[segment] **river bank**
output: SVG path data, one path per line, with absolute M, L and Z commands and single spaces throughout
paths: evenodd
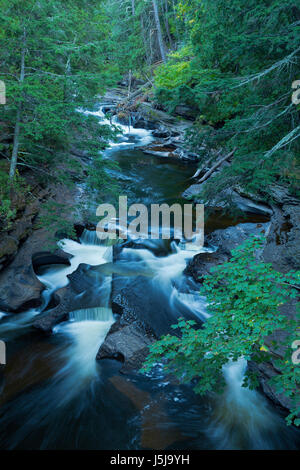
M 216 263 L 229 258 L 231 249 L 239 244 L 251 233 L 264 231 L 268 240 L 265 251 L 277 259 L 273 243 L 282 251 L 282 263 L 289 263 L 283 244 L 289 242 L 292 250 L 296 227 L 295 223 L 288 231 L 278 228 L 278 219 L 268 221 L 270 214 L 253 213 L 247 216 L 252 223 L 238 224 L 227 218 L 218 217 L 210 223 L 210 233 L 207 242 L 220 248 L 213 254 L 209 249 L 195 256 L 171 244 L 133 243 L 111 250 L 98 244 L 95 232 L 84 231 L 85 224 L 80 218 L 76 221 L 78 240 L 65 240 L 55 257 L 42 255 L 45 239 L 39 231 L 28 237 L 12 264 L 3 270 L 3 281 L 8 271 L 22 265 L 30 266 L 30 274 L 38 285 L 30 299 L 30 295 L 15 308 L 7 302 L 6 313 L 21 312 L 12 317 L 4 317 L 4 335 L 6 321 L 11 318 L 8 339 L 18 323 L 18 315 L 30 307 L 35 309 L 28 322 L 29 330 L 21 333 L 21 341 L 28 347 L 28 334 L 46 348 L 45 355 L 33 346 L 29 354 L 19 345 L 29 361 L 31 354 L 35 361 L 50 358 L 52 371 L 39 370 L 38 378 L 32 369 L 27 383 L 31 385 L 47 377 L 52 381 L 49 389 L 42 387 L 42 395 L 25 387 L 19 401 L 20 414 L 8 413 L 4 423 L 19 421 L 25 412 L 21 400 L 36 397 L 38 405 L 42 406 L 47 429 L 52 429 L 48 414 L 52 410 L 46 403 L 46 395 L 68 395 L 75 382 L 83 383 L 92 377 L 94 385 L 102 397 L 105 409 L 104 392 L 96 378 L 99 367 L 95 365 L 96 354 L 101 369 L 111 377 L 109 391 L 113 396 L 139 410 L 138 416 L 143 416 L 142 436 L 136 431 L 137 423 L 133 426 L 135 434 L 126 441 L 114 436 L 110 445 L 106 439 L 105 445 L 154 448 L 169 448 L 174 445 L 225 448 L 256 448 L 288 446 L 289 433 L 283 430 L 280 418 L 274 417 L 267 404 L 260 402 L 258 396 L 240 392 L 240 375 L 245 365 L 241 364 L 229 383 L 229 394 L 242 393 L 243 408 L 237 407 L 235 415 L 229 413 L 229 400 L 225 420 L 213 430 L 213 423 L 221 419 L 220 407 L 215 408 L 210 399 L 206 403 L 193 398 L 189 388 L 178 389 L 157 371 L 153 377 L 142 379 L 136 373 L 147 353 L 147 347 L 154 339 L 167 332 L 180 315 L 197 320 L 200 324 L 205 318 L 205 301 L 198 293 L 199 273 Z M 195 171 L 195 164 L 170 156 L 145 153 L 145 140 L 150 139 L 147 145 L 153 145 L 153 133 L 147 129 L 143 133 L 138 126 L 136 131 L 125 129 L 125 139 L 106 151 L 107 156 L 118 161 L 121 170 L 113 175 L 123 182 L 123 189 L 131 200 L 141 200 L 146 204 L 153 202 L 184 202 L 181 196 Z M 186 431 L 182 422 L 170 424 L 170 414 L 179 412 L 174 403 L 182 404 L 183 414 L 196 407 L 198 429 L 187 444 L 184 435 Z M 266 412 L 263 424 L 253 418 L 253 429 L 243 427 L 240 416 L 246 416 L 249 403 L 255 404 L 259 412 Z M 2 396 L 4 404 L 16 396 L 14 390 L 16 378 L 22 376 L 22 366 L 14 365 L 9 375 L 11 384 Z M 34 420 L 27 423 L 27 431 L 42 418 L 37 409 L 31 405 Z M 24 438 L 23 429 L 21 439 L 12 438 L 11 446 L 27 446 L 29 441 Z M 236 435 L 223 440 L 233 422 L 241 432 Z M 51 434 L 42 444 L 47 448 L 57 442 Z M 283 433 L 282 443 L 275 441 L 274 436 L 279 428 Z M 285 198 L 285 203 L 280 210 L 298 206 Z M 95 405 L 88 388 L 86 399 L 91 401 L 89 417 Z M 210 423 L 205 431 L 199 424 L 199 416 Z M 155 383 L 155 400 L 149 390 L 149 380 Z M 12 299 L 17 285 L 9 278 Z M 261 441 L 256 440 L 252 430 L 262 431 Z M 208 410 L 212 406 L 218 418 L 213 421 Z M 160 416 L 167 425 L 167 434 L 159 424 Z M 73 435 L 60 443 L 72 446 Z M 40 440 L 34 430 L 34 446 L 41 445 Z M 100 446 L 89 434 L 90 445 Z M 153 435 L 159 428 L 161 443 Z M 39 336 L 41 331 L 54 334 L 47 337 Z M 85 436 L 80 435 L 81 442 L 88 446 Z M 61 436 L 65 427 L 60 416 Z M 278 230 L 283 242 L 277 245 Z M 284 406 L 275 395 L 269 397 Z M 168 412 L 160 410 L 164 402 Z M 78 400 L 74 397 L 76 410 L 78 411 Z M 275 426 L 272 431 L 266 430 L 271 424 Z M 79 368 L 83 368 L 82 375 L 77 376 Z M 57 355 L 56 345 L 63 354 Z M 129 381 L 122 376 L 129 373 Z M 183 270 L 191 276 L 182 276 Z M 205 440 L 201 445 L 199 435 Z M 108 427 L 102 421 L 102 429 Z M 93 337 L 92 348 L 88 345 Z M 214 436 L 216 428 L 220 434 Z M 106 406 L 112 414 L 111 406 Z M 48 353 L 47 347 L 54 351 Z M 123 422 L 122 429 L 126 433 Z

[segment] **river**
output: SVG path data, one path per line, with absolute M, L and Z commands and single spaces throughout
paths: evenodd
M 0 315 L 0 337 L 7 342 L 7 361 L 0 384 L 0 449 L 246 449 L 293 449 L 299 447 L 299 433 L 286 425 L 279 411 L 262 394 L 241 387 L 246 364 L 242 359 L 223 368 L 227 386 L 223 395 L 196 396 L 190 386 L 182 386 L 165 377 L 159 363 L 149 375 L 125 375 L 120 373 L 120 362 L 112 360 L 95 361 L 98 349 L 116 318 L 111 310 L 110 297 L 113 279 L 117 279 L 129 288 L 136 278 L 143 279 L 142 303 L 156 302 L 152 322 L 162 322 L 160 312 L 166 312 L 168 322 L 173 323 L 178 316 L 191 314 L 204 322 L 207 318 L 205 298 L 201 297 L 195 284 L 183 274 L 187 262 L 195 253 L 171 241 L 153 240 L 143 244 L 138 240 L 122 250 L 113 264 L 113 249 L 100 243 L 93 232 L 85 230 L 80 241 L 62 240 L 59 245 L 72 256 L 70 266 L 45 266 L 36 274 L 46 287 L 43 296 L 43 306 L 23 313 Z M 195 170 L 194 166 L 178 161 L 146 155 L 138 148 L 152 141 L 151 131 L 123 127 L 124 134 L 105 153 L 105 157 L 116 161 L 120 167 L 110 172 L 120 182 L 123 194 L 128 195 L 128 203 L 141 202 L 145 204 L 182 202 L 181 195 Z M 56 326 L 52 335 L 46 336 L 32 328 L 33 321 L 47 306 L 54 292 L 69 283 L 67 275 L 75 271 L 81 262 L 93 267 L 107 264 L 109 268 L 101 279 L 94 277 L 94 287 L 99 297 L 99 307 L 92 309 L 81 309 L 71 313 L 68 320 Z M 222 218 L 208 221 L 208 229 L 218 228 L 230 223 Z M 95 113 L 103 124 L 102 109 Z

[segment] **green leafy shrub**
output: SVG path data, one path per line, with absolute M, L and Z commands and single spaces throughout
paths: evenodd
M 167 335 L 149 347 L 150 353 L 144 365 L 143 371 L 149 371 L 157 361 L 163 359 L 165 369 L 174 374 L 185 384 L 196 378 L 195 392 L 202 394 L 214 391 L 222 391 L 225 385 L 222 368 L 229 360 L 236 361 L 241 357 L 257 362 L 270 360 L 272 354 L 266 344 L 267 337 L 279 329 L 284 330 L 286 334 L 285 346 L 286 356 L 275 361 L 281 372 L 273 381 L 279 393 L 284 393 L 290 400 L 292 404 L 288 421 L 300 425 L 299 414 L 299 367 L 292 362 L 292 343 L 296 337 L 297 327 L 296 320 L 281 313 L 279 309 L 281 305 L 297 296 L 297 290 L 292 287 L 299 284 L 300 272 L 292 271 L 286 274 L 275 271 L 271 265 L 257 260 L 257 251 L 262 248 L 263 238 L 252 237 L 232 252 L 232 258 L 227 262 L 212 269 L 211 275 L 206 278 L 203 285 L 203 293 L 207 296 L 209 312 L 213 314 L 200 329 L 195 328 L 195 322 L 182 319 L 171 328 L 180 330 L 179 336 Z M 248 372 L 245 377 L 244 386 L 256 387 L 258 383 L 256 377 Z M 277 347 L 274 342 L 271 347 Z

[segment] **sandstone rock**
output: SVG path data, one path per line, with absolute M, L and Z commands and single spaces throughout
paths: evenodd
M 44 288 L 44 287 L 35 274 L 31 263 L 28 267 L 23 265 L 15 267 L 8 272 L 5 276 L 0 276 L 0 310 L 8 312 L 16 312 L 23 311 L 27 309 L 39 306 L 41 302 L 41 294 Z

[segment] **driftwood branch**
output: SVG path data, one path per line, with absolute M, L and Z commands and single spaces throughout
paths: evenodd
M 216 162 L 209 171 L 207 171 L 204 175 L 198 182 L 199 184 L 203 182 L 208 179 L 211 175 L 223 162 L 227 160 L 233 155 L 236 150 L 236 148 L 229 153 Z
M 128 96 L 124 101 L 123 99 L 123 103 L 127 103 L 137 96 L 141 94 L 150 86 L 151 86 L 151 82 L 150 81 L 140 87 L 139 89 L 129 95 Z
M 212 157 L 207 160 L 201 168 L 197 169 L 197 170 L 193 176 L 192 175 L 191 179 L 193 178 L 197 178 L 212 161 L 215 157 L 214 154 Z M 217 156 L 219 156 L 221 152 L 220 150 L 217 154 Z

